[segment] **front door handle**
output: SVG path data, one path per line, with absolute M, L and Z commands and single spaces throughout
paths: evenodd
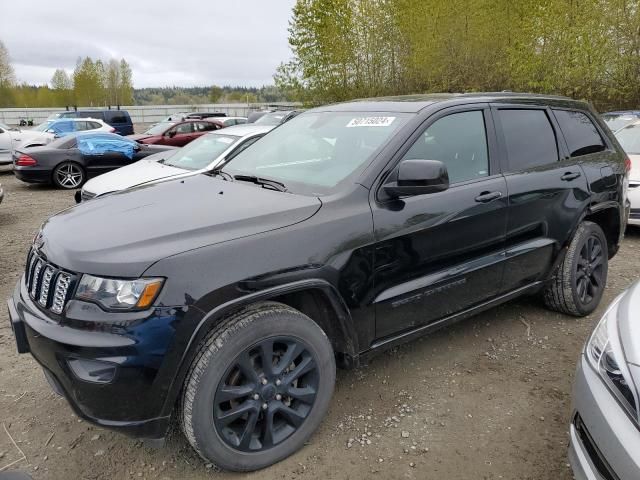
M 561 180 L 564 181 L 571 181 L 580 177 L 581 175 L 581 173 L 577 172 L 566 172 L 561 176 Z
M 502 192 L 498 191 L 495 191 L 491 192 L 485 191 L 475 198 L 475 201 L 481 203 L 488 203 L 492 201 L 502 197 Z

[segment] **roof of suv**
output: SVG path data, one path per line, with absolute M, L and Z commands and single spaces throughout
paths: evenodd
M 560 96 L 505 92 L 481 92 L 479 93 L 451 93 L 407 95 L 361 99 L 320 107 L 316 110 L 335 111 L 380 111 L 395 112 L 416 113 L 425 108 L 436 103 L 460 100 L 454 103 L 479 102 L 522 102 L 536 104 L 545 104 L 554 103 L 566 106 L 572 105 L 584 109 L 585 103 L 566 97 Z

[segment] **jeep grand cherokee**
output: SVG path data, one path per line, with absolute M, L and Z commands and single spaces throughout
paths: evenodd
M 350 102 L 309 110 L 277 128 L 216 171 L 118 193 L 65 210 L 45 222 L 28 254 L 25 271 L 8 305 L 19 352 L 31 352 L 55 390 L 64 395 L 78 415 L 97 424 L 148 439 L 164 438 L 172 417 L 180 420 L 186 437 L 203 458 L 230 470 L 254 470 L 273 464 L 301 448 L 322 420 L 332 398 L 336 366 L 356 366 L 373 354 L 519 296 L 540 293 L 548 308 L 574 316 L 585 316 L 597 307 L 606 284 L 608 260 L 617 252 L 627 219 L 626 195 L 629 161 L 610 132 L 587 104 L 563 98 L 513 94 L 480 94 L 399 97 Z

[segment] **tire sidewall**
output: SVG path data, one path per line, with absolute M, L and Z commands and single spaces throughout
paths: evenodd
M 574 252 L 570 264 L 571 293 L 574 304 L 580 315 L 587 315 L 593 312 L 598 306 L 605 290 L 608 276 L 608 264 L 607 243 L 605 235 L 599 226 L 591 222 L 585 222 L 581 227 L 579 233 L 574 240 L 575 244 Z M 603 250 L 602 279 L 603 285 L 589 303 L 583 303 L 580 299 L 577 290 L 577 275 L 578 261 L 580 253 L 587 240 L 592 236 L 596 236 L 600 242 Z
M 228 470 L 248 471 L 263 468 L 284 459 L 299 449 L 311 435 L 324 418 L 332 397 L 335 383 L 335 361 L 329 340 L 324 333 L 314 322 L 304 315 L 285 310 L 264 315 L 248 327 L 240 330 L 222 343 L 215 354 L 211 356 L 197 385 L 190 417 L 192 430 L 197 443 L 197 449 L 204 458 Z M 222 439 L 214 427 L 213 418 L 214 396 L 219 383 L 229 367 L 239 354 L 260 340 L 278 336 L 295 336 L 304 343 L 316 360 L 320 377 L 317 396 L 311 411 L 302 426 L 284 441 L 278 445 L 263 452 L 249 453 L 235 450 Z
M 80 188 L 85 183 L 87 178 L 85 170 L 82 166 L 75 162 L 70 161 L 66 161 L 56 165 L 52 173 L 52 180 L 55 186 L 62 189 L 68 190 L 72 190 Z M 67 187 L 59 183 L 57 177 L 57 171 L 64 166 L 69 165 L 69 164 L 73 165 L 79 169 L 82 174 L 82 179 L 79 185 L 74 187 Z

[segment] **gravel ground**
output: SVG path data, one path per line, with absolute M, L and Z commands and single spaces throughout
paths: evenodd
M 375 358 L 367 367 L 339 374 L 331 411 L 318 431 L 300 452 L 270 469 L 249 476 L 218 472 L 210 465 L 203 464 L 179 433 L 172 433 L 163 449 L 150 448 L 138 441 L 93 426 L 77 418 L 63 399 L 52 393 L 35 361 L 28 355 L 17 355 L 5 308 L 0 306 L 0 437 L 0 468 L 22 458 L 12 467 L 26 470 L 37 479 L 200 479 L 257 478 L 266 480 L 302 478 L 355 479 L 366 477 L 386 479 L 500 479 L 571 480 L 566 455 L 573 374 L 584 341 L 609 301 L 639 276 L 640 231 L 630 230 L 617 257 L 611 262 L 608 287 L 602 305 L 594 315 L 580 320 L 546 311 L 536 299 L 523 299 L 490 311 Z M 73 204 L 72 194 L 47 187 L 22 184 L 8 170 L 0 171 L 0 182 L 5 188 L 5 199 L 0 208 L 0 300 L 9 297 L 22 271 L 28 245 L 43 220 L 48 216 Z

